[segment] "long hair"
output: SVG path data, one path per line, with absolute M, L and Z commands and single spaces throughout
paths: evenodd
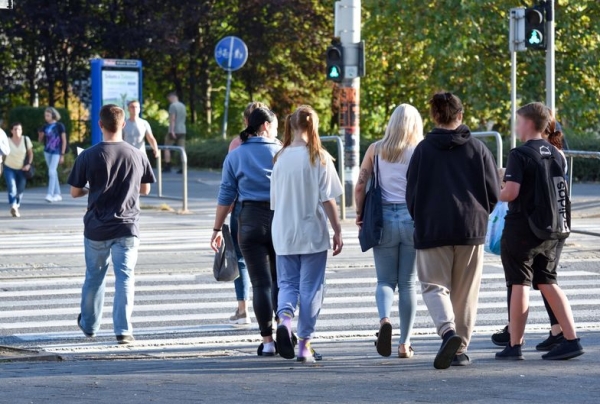
M 61 116 L 57 109 L 53 107 L 48 107 L 45 109 L 45 113 L 50 113 L 53 120 L 58 121 L 61 119 Z
M 550 118 L 548 125 L 543 135 L 547 139 L 549 143 L 556 147 L 557 149 L 562 150 L 563 148 L 563 138 L 564 136 L 558 123 L 554 115 L 550 109 L 548 109 L 549 114 Z
M 246 142 L 250 136 L 256 136 L 261 126 L 266 122 L 272 123 L 276 118 L 275 114 L 270 110 L 264 107 L 260 107 L 253 110 L 248 119 L 248 124 L 247 128 L 240 133 L 240 137 L 243 142 Z
M 409 159 L 404 152 L 408 149 L 416 146 L 419 142 L 423 140 L 423 122 L 420 114 L 416 108 L 409 104 L 400 104 L 394 111 L 391 116 L 387 125 L 384 138 L 377 144 L 376 149 L 384 160 L 393 163 L 401 162 L 407 164 Z
M 309 152 L 309 157 L 311 165 L 315 166 L 318 158 L 324 166 L 328 162 L 325 158 L 328 154 L 322 146 L 318 131 L 319 123 L 319 119 L 315 110 L 311 106 L 303 105 L 296 109 L 294 113 L 286 117 L 282 148 L 274 157 L 275 162 L 285 148 L 289 147 L 293 140 L 295 132 L 302 132 L 307 134 L 307 148 Z

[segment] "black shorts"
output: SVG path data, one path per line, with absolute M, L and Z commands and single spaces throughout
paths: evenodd
M 512 223 L 507 220 L 505 226 L 502 236 L 501 245 L 501 258 L 505 274 L 506 282 L 507 286 L 518 285 L 533 286 L 537 289 L 537 285 L 550 284 L 557 284 L 556 264 L 558 240 L 542 240 L 538 238 L 532 233 L 527 224 L 518 223 Z

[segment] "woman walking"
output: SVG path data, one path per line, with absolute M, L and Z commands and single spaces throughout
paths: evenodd
M 10 212 L 13 217 L 20 217 L 19 208 L 25 188 L 27 179 L 26 172 L 30 170 L 33 159 L 32 141 L 27 137 L 22 136 L 23 129 L 21 123 L 16 122 L 11 125 L 11 136 L 8 140 L 10 152 L 6 157 L 4 163 L 4 175 L 6 182 L 8 194 L 8 202 L 10 206 Z
M 384 139 L 369 146 L 362 163 L 359 180 L 355 190 L 355 199 L 357 210 L 357 225 L 362 226 L 362 211 L 364 206 L 366 186 L 373 172 L 376 159 L 383 204 L 383 230 L 381 244 L 373 249 L 377 278 L 376 299 L 380 322 L 376 345 L 377 351 L 381 356 L 390 356 L 392 351 L 392 326 L 390 320 L 395 290 L 398 286 L 400 325 L 400 342 L 397 353 L 400 358 L 411 358 L 414 354 L 410 339 L 417 308 L 415 252 L 413 241 L 414 225 L 406 204 L 407 169 L 415 147 L 423 138 L 423 126 L 422 119 L 416 108 L 407 104 L 401 104 L 394 111 L 388 123 Z
M 279 291 L 277 310 L 280 323 L 277 329 L 277 340 L 280 356 L 292 360 L 295 356 L 291 323 L 297 306 L 300 306 L 298 325 L 298 361 L 308 363 L 316 361 L 310 343 L 313 337 L 323 298 L 327 252 L 331 247 L 327 225 L 328 218 L 333 229 L 333 255 L 339 254 L 343 246 L 340 223 L 338 218 L 336 199 L 343 191 L 330 155 L 322 148 L 318 132 L 318 116 L 310 106 L 302 106 L 286 119 L 283 148 L 275 157 L 271 190 L 271 207 L 274 211 L 272 230 L 275 251 L 277 255 L 277 268 Z
M 58 165 L 63 163 L 67 145 L 66 129 L 62 123 L 58 122 L 61 118 L 59 113 L 54 107 L 49 107 L 45 109 L 44 117 L 47 123 L 43 127 L 39 133 L 39 141 L 44 143 L 44 153 L 46 162 L 48 169 L 48 191 L 45 199 L 48 203 L 62 201 L 58 172 Z
M 273 213 L 270 209 L 270 193 L 271 183 L 270 178 L 273 167 L 273 158 L 281 148 L 276 139 L 278 122 L 273 112 L 265 108 L 258 108 L 253 111 L 248 120 L 248 126 L 240 135 L 242 144 L 227 155 L 223 167 L 223 172 L 211 243 L 213 250 L 217 251 L 223 241 L 221 229 L 234 202 L 241 204 L 238 223 L 238 237 L 240 249 L 245 260 L 253 290 L 253 307 L 263 341 L 257 352 L 259 356 L 274 356 L 277 351 L 272 335 L 273 317 L 277 294 L 277 277 L 275 265 L 275 254 L 271 232 Z

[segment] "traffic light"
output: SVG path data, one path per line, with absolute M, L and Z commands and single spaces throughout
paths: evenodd
M 545 14 L 546 10 L 544 5 L 538 4 L 525 9 L 525 44 L 527 48 L 531 49 L 546 50 L 546 40 L 545 36 L 546 32 L 546 21 Z
M 330 80 L 338 83 L 343 81 L 344 77 L 344 73 L 343 64 L 344 60 L 343 55 L 343 46 L 339 43 L 334 43 L 327 49 L 326 56 L 326 62 L 327 68 L 326 72 L 327 76 L 327 80 Z

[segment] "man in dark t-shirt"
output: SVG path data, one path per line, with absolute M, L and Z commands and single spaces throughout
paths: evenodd
M 139 237 L 138 219 L 140 211 L 139 202 L 140 194 L 147 195 L 150 191 L 150 184 L 156 181 L 146 155 L 139 150 L 123 141 L 122 130 L 125 123 L 123 110 L 115 105 L 105 105 L 100 112 L 100 124 L 104 141 L 79 154 L 68 180 L 71 187 L 71 195 L 76 198 L 88 195 L 87 211 L 84 217 L 84 240 L 86 269 L 86 276 L 82 290 L 81 311 L 77 321 L 79 327 L 87 337 L 94 337 L 100 326 L 104 301 L 105 278 L 111 256 L 115 275 L 115 293 L 113 305 L 113 325 L 117 341 L 121 344 L 128 344 L 134 341 L 131 321 L 134 299 L 134 271 L 138 255 Z

